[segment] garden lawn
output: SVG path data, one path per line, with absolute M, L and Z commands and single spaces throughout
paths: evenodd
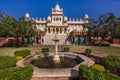
M 111 55 L 116 56 L 120 56 L 120 47 L 116 47 L 106 46 L 70 46 L 69 45 L 71 52 L 84 52 L 86 48 L 92 49 L 92 53 L 97 54 Z
M 105 46 L 107 47 L 103 46 L 102 47 L 100 46 L 66 46 L 69 47 L 71 52 L 84 52 L 86 48 L 88 48 L 92 49 L 92 53 L 98 54 L 111 55 L 116 56 L 120 56 L 120 47 L 113 47 Z M 51 48 L 50 51 L 52 50 L 53 52 L 54 47 L 53 46 L 30 46 L 28 47 L 21 47 L 17 48 L 11 47 L 1 47 L 0 50 L 0 55 L 4 55 L 13 56 L 13 54 L 16 50 L 20 50 L 27 49 L 31 50 L 31 52 L 41 52 L 41 49 L 44 47 L 45 47 Z M 64 46 L 60 46 L 62 47 L 58 47 L 60 48 L 64 48 Z

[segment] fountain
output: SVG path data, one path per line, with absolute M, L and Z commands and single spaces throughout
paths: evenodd
M 42 80 L 44 79 L 49 80 L 49 79 L 52 80 L 56 79 L 61 80 L 67 79 L 68 80 L 71 78 L 77 78 L 79 73 L 78 70 L 79 72 L 79 66 L 82 64 L 89 66 L 93 65 L 95 63 L 89 58 L 88 58 L 85 56 L 81 54 L 77 54 L 70 52 L 58 52 L 58 46 L 59 40 L 56 36 L 56 35 L 55 33 L 55 38 L 53 40 L 55 43 L 55 52 L 49 52 L 49 53 L 46 58 L 44 54 L 38 55 L 30 56 L 30 58 L 25 58 L 19 61 L 16 65 L 22 67 L 28 65 L 26 66 L 31 66 L 34 70 L 33 79 L 34 77 Z
M 54 50 L 55 48 L 54 52 L 49 52 L 49 53 L 46 58 L 45 55 L 37 55 L 32 58 L 31 57 L 30 63 L 38 67 L 39 68 L 71 68 L 79 64 L 84 61 L 83 59 L 79 57 L 79 55 L 68 52 L 59 52 L 58 49 L 59 39 L 57 38 L 57 34 L 55 34 L 55 38 L 53 39 L 52 39 L 55 43 L 54 48 L 55 46 Z
M 55 64 L 60 63 L 60 58 L 58 54 L 58 48 L 59 38 L 58 40 L 55 33 L 55 39 L 52 40 L 55 42 L 55 54 L 53 58 L 53 60 Z

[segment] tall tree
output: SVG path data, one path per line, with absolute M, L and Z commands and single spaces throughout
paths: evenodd
M 98 25 L 100 29 L 100 33 L 99 33 L 102 38 L 101 44 L 100 42 L 101 45 L 102 41 L 104 41 L 107 36 L 110 35 L 112 36 L 110 37 L 116 37 L 114 36 L 118 37 L 117 34 L 118 34 L 118 30 L 119 30 L 117 26 L 119 26 L 119 23 L 116 17 L 113 13 L 107 13 L 109 14 L 104 14 L 100 16 L 98 21 Z
M 14 37 L 16 41 L 15 44 L 16 42 L 16 46 L 18 46 L 18 38 L 22 37 L 22 38 L 26 37 L 27 38 L 32 37 L 36 35 L 37 35 L 37 33 L 35 29 L 35 26 L 33 26 L 34 22 L 32 21 L 25 21 L 24 18 L 17 20 L 13 17 L 3 14 L 0 14 L 0 37 L 4 37 L 5 38 L 10 37 Z

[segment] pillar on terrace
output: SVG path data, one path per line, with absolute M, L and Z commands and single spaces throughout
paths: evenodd
M 37 41 L 35 40 L 37 40 L 35 35 L 34 37 L 34 41 L 33 45 L 37 45 Z

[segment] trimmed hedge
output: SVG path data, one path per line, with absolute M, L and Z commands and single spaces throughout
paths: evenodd
M 32 75 L 33 73 L 33 69 L 30 67 L 13 67 L 15 68 L 10 68 L 2 70 L 0 70 L 0 80 L 31 80 Z
M 47 52 L 49 52 L 49 48 L 42 48 L 42 53 Z
M 17 61 L 21 60 L 22 59 L 24 58 L 21 56 L 16 56 Z
M 93 68 L 82 65 L 79 67 L 79 80 L 120 80 L 120 77 L 117 76 L 111 73 L 105 71 L 101 71 Z
M 3 69 L 13 67 L 16 65 L 17 59 L 15 57 L 7 56 L 0 56 L 0 70 Z
M 86 57 L 87 56 L 89 56 L 92 52 L 92 50 L 88 48 L 85 50 Z
M 91 67 L 101 71 L 105 71 L 105 70 L 104 66 L 97 64 L 92 65 Z
M 64 47 L 64 52 L 69 52 L 70 50 L 70 48 L 68 47 Z
M 41 52 L 35 52 L 36 55 L 41 55 L 43 53 Z
M 24 58 L 29 55 L 30 55 L 30 50 L 26 49 L 24 50 L 19 50 L 14 52 L 14 55 L 17 56 L 22 56 Z
M 104 67 L 105 65 L 105 68 L 109 69 L 120 68 L 120 58 L 115 56 L 106 56 L 108 57 L 103 57 L 100 62 Z

